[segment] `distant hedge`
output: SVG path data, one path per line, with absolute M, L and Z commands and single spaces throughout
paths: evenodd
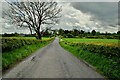
M 2 52 L 10 51 L 14 49 L 22 47 L 22 46 L 34 44 L 41 43 L 48 41 L 50 41 L 54 39 L 55 38 L 52 38 L 45 40 L 29 39 L 25 39 L 21 38 L 23 39 L 17 38 L 13 38 L 5 37 L 7 38 L 2 38 Z
M 100 54 L 103 55 L 108 58 L 116 58 L 120 58 L 120 47 L 112 46 L 98 45 L 91 44 L 79 43 L 71 43 L 73 42 L 69 43 L 68 43 L 64 41 L 64 43 L 74 47 L 74 46 L 78 46 L 82 48 L 84 49 L 82 50 L 86 50 L 92 53 Z M 117 60 L 118 60 L 119 59 L 117 59 Z
M 120 37 L 118 36 L 86 36 L 86 38 L 90 38 L 97 39 L 120 39 Z

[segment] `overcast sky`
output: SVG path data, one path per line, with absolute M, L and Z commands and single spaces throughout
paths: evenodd
M 90 31 L 94 29 L 94 30 L 102 32 L 117 32 L 118 30 L 118 3 L 116 2 L 63 2 L 65 3 L 60 3 L 60 4 L 62 7 L 62 16 L 60 20 L 60 23 L 56 25 L 54 25 L 54 29 L 59 29 L 59 28 L 71 30 L 74 27 L 72 26 L 77 26 L 81 31 L 81 29 L 86 31 Z M 23 28 L 16 28 L 16 26 L 10 25 L 6 23 L 4 23 L 0 24 L 1 25 L 2 25 L 2 33 L 9 33 L 14 32 L 29 33 L 29 29 Z M 3 9 L 8 8 L 4 5 L 2 5 L 2 9 L 5 10 Z M 4 22 L 4 19 L 0 18 L 0 21 Z M 1 26 L 0 28 L 1 31 Z

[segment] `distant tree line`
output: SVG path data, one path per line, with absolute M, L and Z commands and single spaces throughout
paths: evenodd
M 15 32 L 16 33 L 6 33 L 2 34 L 2 37 L 36 37 L 37 38 L 38 37 L 36 33 L 30 34 L 19 33 Z M 44 37 L 52 37 L 57 35 L 56 30 L 54 30 L 50 31 L 49 29 L 45 29 L 45 30 L 41 32 L 41 36 Z
M 116 33 L 106 33 L 108 32 L 104 33 L 102 33 L 95 31 L 97 30 L 92 30 L 91 32 L 89 31 L 87 32 L 83 30 L 79 30 L 76 28 L 71 29 L 73 30 L 65 30 L 60 28 L 59 30 L 55 29 L 51 30 L 52 29 L 46 29 L 41 31 L 41 36 L 44 37 L 51 37 L 60 35 L 65 38 L 84 38 L 82 37 L 87 38 L 102 38 L 115 39 L 119 39 L 120 37 L 120 31 L 119 31 Z M 37 37 L 36 33 L 32 34 L 19 34 L 16 32 L 14 33 L 8 34 L 6 33 L 2 34 L 2 37 L 16 37 L 20 36 L 29 37 Z
M 89 38 L 102 38 L 115 39 L 119 39 L 120 38 L 119 34 L 120 36 L 120 31 L 119 31 L 116 33 L 106 33 L 108 32 L 104 33 L 102 33 L 95 31 L 97 30 L 93 30 L 90 32 L 91 31 L 86 32 L 83 30 L 78 30 L 77 28 L 73 28 L 73 30 L 67 30 L 59 29 L 58 31 L 59 35 L 63 36 L 65 38 L 84 38 L 82 37 Z
M 19 35 L 16 31 L 15 33 L 11 33 L 10 35 L 10 33 L 6 33 L 2 34 L 2 37 L 18 37 Z

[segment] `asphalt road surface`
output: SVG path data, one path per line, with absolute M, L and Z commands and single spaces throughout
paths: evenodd
M 54 41 L 48 45 L 38 50 L 28 57 L 23 61 L 7 72 L 3 75 L 3 78 L 103 78 L 103 76 L 102 76 L 94 70 L 88 66 L 79 59 L 75 57 L 70 53 L 62 48 L 59 44 L 59 39 L 57 36 Z

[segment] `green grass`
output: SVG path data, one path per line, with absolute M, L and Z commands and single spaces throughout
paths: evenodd
M 48 37 L 42 37 L 42 40 L 51 39 Z
M 82 42 L 80 43 L 89 42 L 97 42 L 110 43 L 117 43 L 117 45 L 119 40 L 120 42 L 120 40 L 116 39 L 94 39 L 82 38 L 63 38 L 65 41 L 70 42 Z
M 7 37 L 10 38 L 18 38 L 29 39 L 36 39 L 36 37 Z M 48 37 L 42 37 L 42 40 L 49 39 L 51 38 Z
M 102 74 L 107 78 L 112 78 L 116 80 L 120 80 L 120 76 L 119 72 L 120 70 L 119 65 L 116 61 L 115 63 L 115 59 L 111 58 L 113 59 L 109 59 L 102 55 L 95 53 L 91 53 L 88 51 L 82 49 L 84 48 L 76 46 L 73 47 L 66 44 L 63 44 L 65 43 L 61 41 L 60 43 L 61 47 L 62 47 L 73 54 L 73 55 L 78 57 L 86 61 L 97 69 L 98 72 Z
M 37 43 L 39 44 L 26 45 L 20 48 L 15 49 L 11 51 L 9 51 L 2 53 L 2 69 L 3 71 L 16 64 L 16 63 L 20 61 L 24 58 L 28 56 L 34 52 L 42 47 L 43 47 L 50 43 L 52 41 L 46 41 L 48 42 Z

